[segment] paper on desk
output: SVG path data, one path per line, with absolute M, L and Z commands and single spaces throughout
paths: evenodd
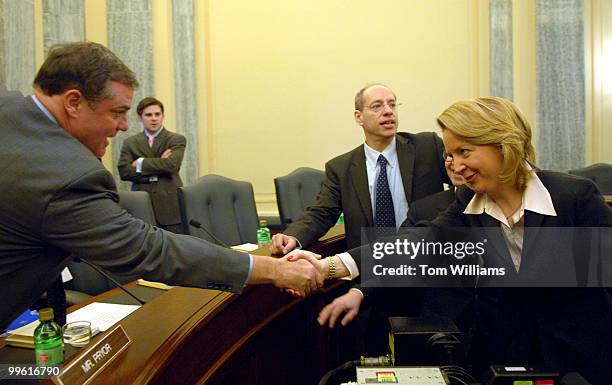
M 87 321 L 91 322 L 92 330 L 98 329 L 103 332 L 108 329 L 131 313 L 138 309 L 141 305 L 135 305 L 115 304 L 94 302 L 67 315 L 67 323 L 78 321 Z
M 41 323 L 37 320 L 34 321 L 10 332 L 7 336 L 5 340 L 7 345 L 24 348 L 33 349 L 34 347 L 34 332 L 36 328 Z
M 13 330 L 8 333 L 9 335 L 13 335 L 24 336 L 32 338 L 34 333 L 35 328 L 40 324 L 39 320 L 35 320 L 23 326 Z
M 169 290 L 173 288 L 173 286 L 167 285 L 163 283 L 159 282 L 149 281 L 142 279 L 138 279 L 137 282 L 138 285 L 164 290 Z
M 256 244 L 248 243 L 237 245 L 230 248 L 240 251 L 248 252 L 256 250 L 256 249 L 260 247 Z

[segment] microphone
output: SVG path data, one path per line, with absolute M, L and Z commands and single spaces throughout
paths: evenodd
M 119 288 L 131 297 L 142 305 L 144 305 L 146 302 L 137 297 L 125 288 L 117 281 L 112 277 L 97 266 L 85 260 L 79 258 L 75 258 L 74 261 L 77 262 L 81 262 L 87 265 L 106 278 L 110 281 L 117 287 Z
M 194 227 L 202 230 L 208 235 L 212 238 L 215 243 L 226 248 L 230 248 L 228 245 L 219 239 L 214 235 L 205 227 L 199 222 L 195 220 L 191 219 L 189 222 L 190 225 Z

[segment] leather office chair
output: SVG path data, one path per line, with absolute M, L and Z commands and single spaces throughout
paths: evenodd
M 149 194 L 144 191 L 119 191 L 120 200 L 119 205 L 133 216 L 142 220 L 150 224 L 155 225 L 156 221 L 151 200 Z
M 604 163 L 596 163 L 594 164 L 583 168 L 567 171 L 571 174 L 587 178 L 592 180 L 597 186 L 602 195 L 612 195 L 612 164 Z
M 200 222 L 206 229 L 227 245 L 236 245 L 246 243 L 257 243 L 258 218 L 252 185 L 248 182 L 233 180 L 222 176 L 211 174 L 199 178 L 194 184 L 181 187 L 178 192 L 182 221 L 185 234 L 193 235 L 212 242 L 216 243 L 206 232 L 201 229 L 190 226 L 189 221 L 194 220 Z
M 66 291 L 67 297 L 67 301 L 69 305 L 81 302 L 90 295 L 96 295 L 109 290 L 115 288 L 115 285 L 95 271 L 90 267 L 83 263 L 72 261 L 68 266 L 74 279 L 66 286 L 71 289 Z M 151 200 L 147 192 L 141 191 L 119 191 L 120 200 L 119 205 L 133 216 L 153 225 L 156 223 Z M 122 284 L 134 281 L 140 277 L 137 276 L 121 276 L 110 273 L 107 273 Z M 84 297 L 83 293 L 87 294 Z
M 290 223 L 296 221 L 303 213 L 306 207 L 315 204 L 317 196 L 325 179 L 325 172 L 316 169 L 305 167 L 301 167 L 286 175 L 274 179 L 277 201 L 281 222 L 284 228 Z

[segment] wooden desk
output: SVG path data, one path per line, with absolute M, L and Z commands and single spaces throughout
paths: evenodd
M 317 326 L 316 317 L 321 307 L 346 290 L 346 281 L 337 281 L 326 287 L 322 292 L 303 300 L 296 300 L 272 286 L 248 286 L 241 295 L 211 290 L 177 287 L 157 297 L 120 322 L 134 343 L 119 356 L 94 379 L 90 384 L 233 384 L 259 384 L 263 385 L 286 384 L 316 384 L 323 373 L 341 363 L 337 332 Z M 324 241 L 317 243 L 311 250 L 328 255 L 344 248 L 344 227 L 331 229 Z M 267 249 L 253 252 L 257 254 L 268 254 Z M 108 297 L 119 289 L 115 289 L 102 295 Z

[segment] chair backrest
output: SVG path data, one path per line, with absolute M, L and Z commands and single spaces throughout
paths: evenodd
M 152 202 L 148 193 L 144 191 L 120 191 L 119 194 L 120 200 L 119 205 L 133 216 L 153 225 L 156 225 L 156 221 L 153 209 Z
M 84 263 L 76 262 L 69 262 L 68 267 L 73 277 L 73 279 L 66 284 L 66 288 L 79 292 L 85 293 L 93 296 L 109 290 L 115 287 L 108 279 L 100 275 L 100 274 Z M 134 279 L 127 281 L 128 282 L 133 281 Z M 113 278 L 117 278 L 114 274 Z
M 210 174 L 199 178 L 194 184 L 182 187 L 178 189 L 179 203 L 184 233 L 202 238 L 216 243 L 205 231 L 189 225 L 190 220 L 196 220 L 223 242 L 230 246 L 245 243 L 257 243 L 258 218 L 252 185 L 248 182 L 233 180 L 222 176 Z
M 569 173 L 575 175 L 584 177 L 592 180 L 596 184 L 602 195 L 612 195 L 612 164 L 604 163 L 595 163 L 595 164 L 582 168 L 568 171 Z
M 68 266 L 74 279 L 69 286 L 71 289 L 92 295 L 96 295 L 109 290 L 115 288 L 115 285 L 85 264 L 76 262 L 70 262 Z M 149 194 L 143 191 L 119 191 L 120 200 L 119 205 L 127 211 L 131 215 L 153 225 L 156 223 L 151 200 Z M 109 273 L 114 279 L 123 284 L 134 281 L 140 277 L 136 276 L 121 276 Z
M 323 171 L 306 167 L 301 167 L 286 175 L 274 179 L 277 202 L 281 222 L 284 228 L 290 223 L 296 221 L 303 213 L 306 207 L 313 205 L 316 201 L 316 197 L 320 190 L 325 178 L 325 174 Z

